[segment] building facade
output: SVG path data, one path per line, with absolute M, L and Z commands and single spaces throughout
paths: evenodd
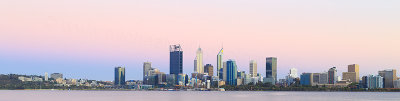
M 226 81 L 227 85 L 232 85 L 236 86 L 237 84 L 237 66 L 235 61 L 233 60 L 228 60 L 226 63 Z
M 119 86 L 121 86 L 125 85 L 125 67 L 115 67 L 114 72 L 115 70 L 114 74 L 115 72 L 114 85 Z
M 256 77 L 257 75 L 257 62 L 255 60 L 251 60 L 249 66 L 249 72 L 251 73 L 248 73 L 252 76 L 250 77 Z
M 203 53 L 201 48 L 199 47 L 197 51 L 196 52 L 196 56 L 194 62 L 194 72 L 199 73 L 204 73 L 204 70 L 203 65 L 204 67 L 203 62 Z
M 223 63 L 224 65 L 223 58 L 223 48 L 221 48 L 221 49 L 217 55 L 217 68 L 216 72 L 217 70 L 217 76 L 220 77 L 218 78 L 222 80 L 223 78 L 223 66 L 224 68 Z
M 178 43 L 178 45 L 171 45 L 170 48 L 170 74 L 174 74 L 177 75 L 183 73 L 183 52 L 181 47 Z
M 277 79 L 277 58 L 275 57 L 267 57 L 266 60 L 266 78 L 273 78 L 275 81 L 276 83 Z
M 394 69 L 389 69 L 387 70 L 379 71 L 379 73 L 378 71 L 379 75 L 383 77 L 384 81 L 384 88 L 394 88 L 393 81 L 397 80 L 396 70 Z
M 333 67 L 329 69 L 328 72 L 328 84 L 335 84 L 337 80 L 337 71 L 336 67 Z
M 204 72 L 207 73 L 208 73 L 208 75 L 212 77 L 214 72 L 213 71 L 213 66 L 210 64 L 206 64 L 204 67 Z
M 300 77 L 300 84 L 303 85 L 313 86 L 314 85 L 313 80 L 313 73 L 302 73 L 302 75 Z

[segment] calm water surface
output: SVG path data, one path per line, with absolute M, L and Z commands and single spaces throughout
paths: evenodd
M 242 92 L 234 91 L 220 92 L 198 91 L 52 91 L 48 90 L 36 91 L 12 90 L 0 90 L 0 101 L 400 101 L 400 93 L 392 92 L 277 92 L 271 91 L 263 92 L 259 91 L 255 92 Z

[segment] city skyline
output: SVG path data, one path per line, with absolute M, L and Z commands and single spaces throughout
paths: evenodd
M 143 76 L 142 69 L 143 62 L 152 62 L 152 66 L 159 69 L 167 74 L 169 73 L 169 60 L 168 45 L 181 44 L 184 51 L 183 59 L 183 73 L 188 74 L 193 72 L 195 53 L 200 44 L 203 51 L 203 64 L 213 64 L 215 76 L 217 64 L 216 56 L 223 44 L 224 52 L 224 61 L 235 58 L 238 70 L 248 73 L 249 61 L 254 60 L 258 62 L 257 72 L 265 76 L 265 57 L 279 57 L 277 76 L 284 79 L 290 68 L 297 68 L 299 74 L 306 72 L 323 72 L 332 67 L 337 67 L 338 75 L 347 72 L 347 64 L 360 64 L 360 76 L 372 74 L 377 75 L 377 70 L 394 69 L 399 70 L 400 63 L 400 37 L 398 28 L 400 28 L 400 15 L 392 9 L 400 9 L 398 5 L 399 1 L 391 0 L 383 2 L 366 0 L 362 3 L 353 1 L 306 1 L 294 3 L 290 3 L 283 1 L 254 1 L 250 2 L 240 1 L 178 1 L 174 2 L 160 1 L 156 2 L 146 1 L 113 2 L 109 1 L 73 1 L 57 2 L 49 0 L 41 2 L 27 1 L 23 2 L 17 1 L 1 1 L 0 5 L 2 16 L 0 16 L 0 70 L 0 74 L 10 74 L 8 73 L 42 75 L 46 73 L 63 73 L 65 78 L 82 78 L 112 81 L 114 75 L 112 71 L 114 67 L 121 66 L 126 67 L 126 79 L 140 80 Z

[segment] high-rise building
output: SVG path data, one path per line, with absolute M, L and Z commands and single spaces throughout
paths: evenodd
M 237 85 L 237 66 L 235 61 L 230 59 L 230 61 L 229 59 L 226 63 L 226 81 L 227 85 Z
M 56 79 L 63 78 L 63 74 L 59 73 L 53 73 L 49 76 L 53 79 L 56 80 Z
M 382 77 L 378 75 L 377 76 L 371 75 L 367 75 L 369 76 L 365 76 L 362 78 L 362 82 L 361 84 L 364 88 L 375 89 L 379 88 L 383 88 L 383 77 Z
M 379 71 L 379 75 L 383 77 L 384 84 L 384 88 L 394 88 L 393 81 L 397 80 L 396 69 L 389 69 L 387 70 Z
M 348 65 L 348 72 L 343 72 L 342 74 L 343 78 L 341 79 L 345 80 L 348 80 L 354 83 L 359 83 L 359 65 L 357 64 L 350 64 L 352 65 Z
M 218 75 L 219 79 L 223 79 L 223 66 L 224 68 L 223 63 L 224 65 L 223 60 L 223 48 L 221 48 L 221 49 L 217 55 L 217 77 Z
M 170 74 L 174 74 L 177 75 L 183 73 L 183 52 L 181 47 L 178 43 L 178 45 L 171 45 L 169 49 L 170 49 Z
M 329 69 L 328 72 L 328 84 L 335 84 L 338 78 L 337 77 L 337 71 L 336 67 L 333 67 Z
M 295 68 L 291 68 L 289 71 L 289 73 L 286 77 L 286 81 L 288 85 L 290 85 L 295 82 L 295 79 L 298 78 L 297 71 L 297 69 Z
M 320 73 L 313 73 L 313 84 L 319 84 L 320 80 L 319 82 L 320 78 Z
M 45 81 L 48 81 L 48 74 L 49 73 L 45 72 L 45 79 L 44 77 Z
M 197 51 L 196 52 L 196 56 L 194 62 L 195 66 L 194 64 L 194 72 L 197 73 L 204 73 L 204 70 L 203 65 L 204 67 L 203 62 L 203 53 L 200 47 L 199 47 Z
M 313 73 L 302 73 L 302 75 L 300 77 L 300 84 L 303 85 L 313 86 L 314 85 L 313 80 Z
M 145 77 L 147 76 L 151 76 L 149 74 L 149 72 L 151 69 L 152 71 L 151 62 L 144 62 L 143 65 L 143 81 L 145 81 Z
M 328 84 L 328 73 L 324 72 L 325 73 L 320 73 L 319 76 L 319 84 Z
M 273 78 L 275 81 L 276 83 L 277 79 L 277 58 L 275 57 L 267 57 L 266 60 L 266 78 Z
M 119 86 L 125 85 L 125 67 L 115 67 L 115 72 L 114 85 Z
M 203 72 L 208 73 L 208 75 L 212 77 L 214 72 L 213 71 L 213 66 L 210 64 L 206 64 L 204 68 L 205 71 Z
M 257 77 L 257 62 L 255 60 L 251 60 L 249 66 L 250 71 L 249 69 L 251 77 Z

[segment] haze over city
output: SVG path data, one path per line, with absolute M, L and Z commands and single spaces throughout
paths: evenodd
M 189 74 L 193 72 L 194 60 L 197 48 L 201 47 L 204 53 L 204 64 L 211 64 L 215 66 L 217 62 L 217 53 L 224 46 L 224 60 L 235 59 L 239 70 L 248 72 L 249 60 L 256 60 L 258 64 L 258 72 L 265 76 L 265 57 L 278 57 L 278 78 L 283 78 L 288 72 L 290 68 L 297 68 L 299 72 L 318 72 L 327 71 L 332 67 L 337 67 L 339 72 L 347 71 L 347 64 L 360 64 L 360 75 L 377 74 L 377 71 L 389 68 L 399 69 L 400 45 L 400 14 L 396 10 L 400 9 L 398 0 L 376 1 L 371 0 L 353 1 L 327 1 L 315 0 L 299 1 L 295 0 L 283 1 L 273 1 L 255 0 L 250 2 L 243 0 L 227 0 L 217 1 L 207 0 L 197 1 L 193 0 L 179 1 L 148 0 L 144 1 L 130 1 L 120 2 L 101 0 L 90 0 L 86 1 L 74 0 L 61 2 L 51 0 L 33 1 L 27 0 L 23 1 L 5 0 L 0 2 L 0 62 L 1 74 L 15 73 L 20 74 L 33 74 L 42 75 L 46 72 L 53 73 L 63 73 L 66 78 L 83 78 L 113 81 L 113 67 L 122 66 L 126 67 L 126 79 L 133 79 L 138 80 L 142 79 L 143 62 L 152 62 L 152 66 L 158 68 L 166 74 L 169 70 L 169 45 L 181 44 L 183 49 L 183 72 Z

